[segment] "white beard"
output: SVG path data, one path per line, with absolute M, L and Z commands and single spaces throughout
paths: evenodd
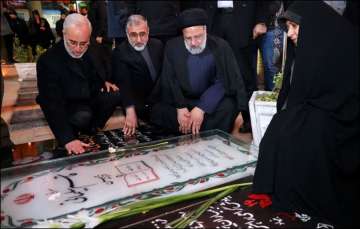
M 84 55 L 88 48 L 88 47 L 85 48 L 81 55 L 77 56 L 72 53 L 70 48 L 64 38 L 63 42 L 64 40 L 64 45 L 67 52 L 72 58 L 79 59 Z
M 194 48 L 190 47 L 184 39 L 184 41 L 186 49 L 193 55 L 196 55 L 202 53 L 206 47 L 207 36 L 206 33 L 203 41 L 203 43 L 199 46 L 201 47 Z
M 132 47 L 137 51 L 143 51 L 145 48 L 147 44 L 146 42 L 144 45 L 140 46 L 136 46 L 136 45 L 129 42 Z

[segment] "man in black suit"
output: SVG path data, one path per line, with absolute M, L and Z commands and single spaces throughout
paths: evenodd
M 145 18 L 141 15 L 131 15 L 128 19 L 126 25 L 127 40 L 125 41 L 113 51 L 112 62 L 112 66 L 113 74 L 112 79 L 120 89 L 123 99 L 123 105 L 126 110 L 126 118 L 124 128 L 124 133 L 127 135 L 134 135 L 137 124 L 137 119 L 138 115 L 142 120 L 148 121 L 152 103 L 155 98 L 154 87 L 158 80 L 158 76 L 161 68 L 163 53 L 163 46 L 160 40 L 153 38 L 149 38 L 149 27 Z
M 80 14 L 75 13 L 66 17 L 63 27 L 63 40 L 58 43 L 42 55 L 37 62 L 37 74 L 39 94 L 37 100 L 53 133 L 61 146 L 65 146 L 69 154 L 73 153 L 77 154 L 85 152 L 86 144 L 77 139 L 79 131 L 91 131 L 97 128 L 102 128 L 108 119 L 112 114 L 116 106 L 121 104 L 120 95 L 116 86 L 106 81 L 107 76 L 102 63 L 98 59 L 102 57 L 96 54 L 96 50 L 89 45 L 91 30 L 91 25 L 88 19 Z

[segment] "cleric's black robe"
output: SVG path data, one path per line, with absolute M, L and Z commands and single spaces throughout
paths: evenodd
M 253 189 L 254 193 L 267 193 L 272 195 L 274 205 L 284 210 L 306 213 L 312 216 L 324 217 L 337 225 L 346 226 L 354 225 L 358 211 L 360 190 L 359 115 L 359 49 L 358 30 L 347 20 L 338 14 L 326 4 L 319 2 L 296 2 L 287 9 L 301 17 L 297 48 L 289 44 L 288 56 L 286 64 L 283 85 L 278 101 L 278 111 L 273 118 L 260 144 L 259 158 L 255 172 Z M 294 60 L 294 66 L 290 83 L 291 67 Z M 282 108 L 286 100 L 286 109 Z
M 188 73 L 187 58 L 190 54 L 186 49 L 183 38 L 182 36 L 173 39 L 168 42 L 165 49 L 163 69 L 161 76 L 163 93 L 167 93 L 162 96 L 165 101 L 177 108 L 182 108 L 189 105 L 188 99 L 195 98 L 189 80 Z M 231 48 L 230 47 L 227 42 L 220 38 L 209 35 L 207 37 L 207 44 L 215 59 L 217 75 L 223 77 L 222 81 L 225 89 L 225 96 L 234 97 L 236 100 L 236 108 L 238 112 L 247 110 L 247 102 L 245 89 L 237 63 Z
M 207 46 L 214 57 L 216 68 L 216 76 L 221 77 L 220 81 L 222 81 L 225 90 L 223 102 L 219 104 L 217 110 L 223 109 L 221 113 L 214 114 L 215 118 L 214 123 L 219 123 L 221 115 L 228 124 L 223 126 L 228 126 L 220 129 L 228 131 L 238 112 L 247 111 L 247 98 L 244 85 L 242 79 L 236 60 L 232 51 L 227 42 L 220 38 L 209 35 L 207 37 Z M 187 60 L 189 55 L 191 55 L 185 46 L 183 37 L 180 36 L 168 41 L 165 49 L 163 67 L 161 77 L 157 90 L 161 91 L 161 102 L 170 108 L 184 108 L 186 107 L 191 109 L 193 106 L 192 100 L 200 99 L 193 91 L 189 81 Z M 177 125 L 175 109 L 171 112 L 167 113 L 167 108 L 158 110 L 153 112 L 153 122 L 163 127 L 162 123 L 167 122 L 163 119 L 173 118 L 173 126 Z M 218 126 L 217 124 L 211 125 L 206 125 L 207 119 L 210 115 L 205 115 L 203 126 L 209 127 L 202 130 Z M 225 101 L 225 99 L 230 99 L 234 106 Z

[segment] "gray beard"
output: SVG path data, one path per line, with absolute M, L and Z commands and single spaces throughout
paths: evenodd
M 137 51 L 143 51 L 145 48 L 147 44 L 146 42 L 144 45 L 140 46 L 135 46 L 135 44 L 130 43 L 131 46 Z
M 206 47 L 207 36 L 206 34 L 203 42 L 200 46 L 201 47 L 194 48 L 190 47 L 186 42 L 184 39 L 184 41 L 186 49 L 193 55 L 196 55 L 202 53 Z
M 64 41 L 64 45 L 67 52 L 72 58 L 79 59 L 84 55 L 88 48 L 84 49 L 83 53 L 79 56 L 76 56 L 72 54 L 71 50 L 67 44 L 68 43 L 64 40 L 66 39 L 62 40 Z

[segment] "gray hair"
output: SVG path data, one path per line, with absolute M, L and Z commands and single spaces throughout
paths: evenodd
M 80 14 L 76 13 L 72 13 L 65 18 L 63 26 L 63 33 L 66 33 L 66 30 L 72 26 L 77 27 L 87 25 L 89 29 L 91 34 L 92 28 L 91 24 L 87 17 L 84 16 Z
M 134 14 L 130 16 L 129 16 L 126 23 L 126 32 L 128 28 L 135 25 L 140 25 L 142 23 L 146 23 L 146 26 L 148 26 L 147 19 L 143 16 L 138 14 Z

